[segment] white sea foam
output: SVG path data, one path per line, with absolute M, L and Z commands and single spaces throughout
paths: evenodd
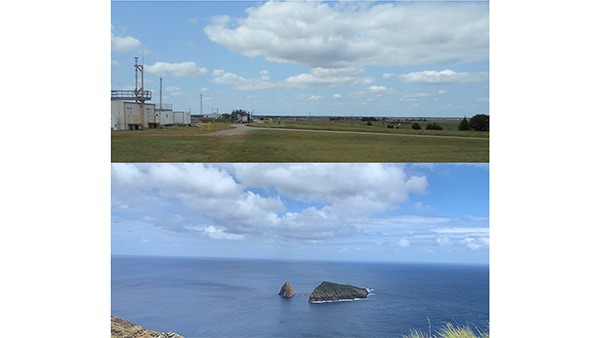
M 355 298 L 353 299 L 343 299 L 335 300 L 317 301 L 308 301 L 309 303 L 318 304 L 325 303 L 342 302 L 357 301 L 361 300 L 365 300 L 367 298 Z

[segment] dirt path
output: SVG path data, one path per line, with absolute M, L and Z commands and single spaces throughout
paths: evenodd
M 247 126 L 248 125 L 238 124 L 234 124 L 234 129 L 229 129 L 211 132 L 202 135 L 202 136 L 213 137 L 223 137 L 244 134 L 254 129 Z

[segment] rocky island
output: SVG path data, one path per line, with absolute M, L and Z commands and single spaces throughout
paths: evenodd
M 185 338 L 178 334 L 170 332 L 162 333 L 157 332 L 149 330 L 145 330 L 141 327 L 128 321 L 126 321 L 114 316 L 111 316 L 111 338 Z
M 287 298 L 292 297 L 295 295 L 294 291 L 291 286 L 288 280 L 286 283 L 282 286 L 280 291 L 279 294 L 281 297 L 285 297 Z
M 367 289 L 349 285 L 340 284 L 324 281 L 316 288 L 313 291 L 310 295 L 309 300 L 310 303 L 357 299 L 360 298 L 367 298 L 368 293 Z

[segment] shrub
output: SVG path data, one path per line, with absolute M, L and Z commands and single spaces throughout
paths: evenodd
M 368 126 L 372 126 L 372 122 L 370 121 L 368 121 L 367 124 Z
M 427 131 L 428 130 L 443 130 L 443 128 L 441 126 L 434 122 L 430 123 L 426 126 Z
M 391 124 L 389 124 L 388 123 L 387 128 L 389 128 L 393 129 L 395 127 Z
M 419 123 L 415 122 L 416 123 L 413 123 L 411 128 L 414 130 L 418 130 L 422 129 Z

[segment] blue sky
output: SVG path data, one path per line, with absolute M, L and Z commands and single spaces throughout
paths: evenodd
M 222 113 L 236 109 L 253 110 L 259 115 L 389 116 L 408 117 L 412 116 L 469 117 L 480 113 L 489 114 L 489 3 L 468 1 L 448 2 L 349 2 L 330 2 L 308 1 L 280 2 L 240 1 L 126 2 L 112 1 L 111 6 L 111 89 L 133 89 L 135 85 L 134 57 L 138 56 L 145 66 L 145 89 L 153 90 L 153 102 L 159 102 L 160 75 L 163 77 L 163 102 L 172 104 L 175 110 L 191 110 L 194 115 L 200 113 L 200 97 L 202 93 L 202 112 L 208 113 L 217 108 Z
M 112 220 L 111 225 L 112 255 L 153 255 L 331 260 L 354 261 L 433 262 L 488 264 L 489 256 L 489 168 L 486 164 L 120 164 L 114 163 L 111 170 L 112 192 L 111 198 Z

